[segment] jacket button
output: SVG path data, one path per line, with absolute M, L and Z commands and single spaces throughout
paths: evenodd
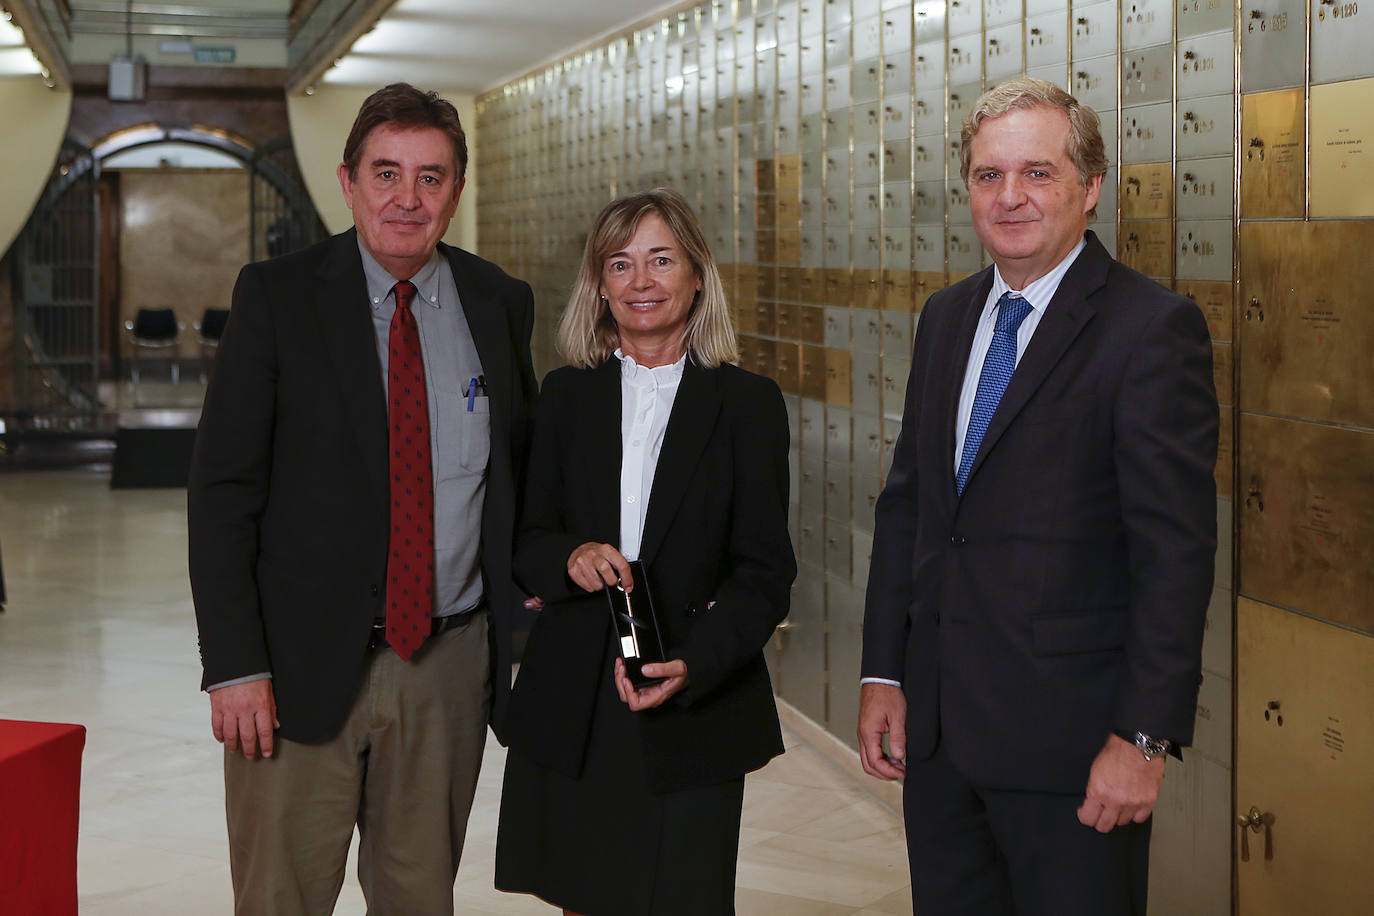
M 951 535 L 950 539 L 950 543 L 957 546 L 962 545 L 966 543 L 966 539 L 962 536 L 956 535 Z
M 373 583 L 369 588 L 370 596 L 374 598 L 378 597 L 379 593 L 379 587 Z

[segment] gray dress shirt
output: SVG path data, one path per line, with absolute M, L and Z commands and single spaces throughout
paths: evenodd
M 390 325 L 396 304 L 393 288 L 399 279 L 410 279 L 419 292 L 410 305 L 418 327 L 424 364 L 429 415 L 434 488 L 435 578 L 435 617 L 475 610 L 484 595 L 479 546 L 490 442 L 490 403 L 482 386 L 483 370 L 459 297 L 449 261 L 436 250 L 417 274 L 409 278 L 393 278 L 359 242 L 359 246 L 366 278 L 384 390 L 387 384 Z

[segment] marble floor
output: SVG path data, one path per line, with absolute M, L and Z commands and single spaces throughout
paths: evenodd
M 85 471 L 0 473 L 0 539 L 9 602 L 0 617 L 0 718 L 81 723 L 88 731 L 83 771 L 79 860 L 80 911 L 85 916 L 215 915 L 231 913 L 219 747 L 210 735 L 207 699 L 197 690 L 200 676 L 185 559 L 184 490 L 109 490 L 107 475 Z M 824 758 L 789 733 L 789 752 L 747 780 L 737 898 L 740 914 L 903 914 L 912 912 L 900 819 Z M 539 901 L 492 890 L 492 856 L 504 753 L 493 741 L 488 748 L 454 896 L 459 914 L 554 913 Z M 336 913 L 361 914 L 365 909 L 351 867 Z

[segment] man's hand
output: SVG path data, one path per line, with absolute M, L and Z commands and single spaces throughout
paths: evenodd
M 571 553 L 567 562 L 567 574 L 576 584 L 588 592 L 600 591 L 604 586 L 621 584 L 626 592 L 631 591 L 634 585 L 628 562 L 616 548 L 606 543 L 587 542 L 579 546 Z
M 1165 756 L 1160 756 L 1147 761 L 1135 745 L 1113 734 L 1096 757 L 1091 767 L 1085 798 L 1077 812 L 1081 823 L 1104 833 L 1133 821 L 1141 824 L 1150 816 L 1157 801 L 1165 767 Z
M 273 730 L 281 726 L 277 719 L 272 680 L 266 678 L 214 689 L 209 692 L 212 712 L 212 729 L 215 737 L 232 753 L 241 749 L 246 758 L 253 759 L 260 751 L 263 757 L 271 757 L 273 752 Z
M 862 684 L 858 722 L 858 737 L 863 768 L 868 774 L 883 780 L 896 780 L 904 777 L 906 748 L 905 722 L 907 705 L 902 689 L 888 684 L 868 683 Z M 884 755 L 882 748 L 882 739 L 885 734 L 889 736 L 890 755 Z
M 627 676 L 623 659 L 615 658 L 614 679 L 620 699 L 628 705 L 631 711 L 638 711 L 659 706 L 687 686 L 688 676 L 685 661 L 676 659 L 661 663 L 648 663 L 643 665 L 642 671 L 645 676 L 653 678 L 667 678 L 660 683 L 637 690 Z

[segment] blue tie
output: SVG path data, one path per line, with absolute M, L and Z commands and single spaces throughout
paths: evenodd
M 1017 329 L 1031 311 L 1031 305 L 1021 296 L 1009 291 L 999 299 L 997 320 L 992 340 L 982 367 L 956 478 L 956 492 L 962 495 L 984 435 L 1016 367 Z

